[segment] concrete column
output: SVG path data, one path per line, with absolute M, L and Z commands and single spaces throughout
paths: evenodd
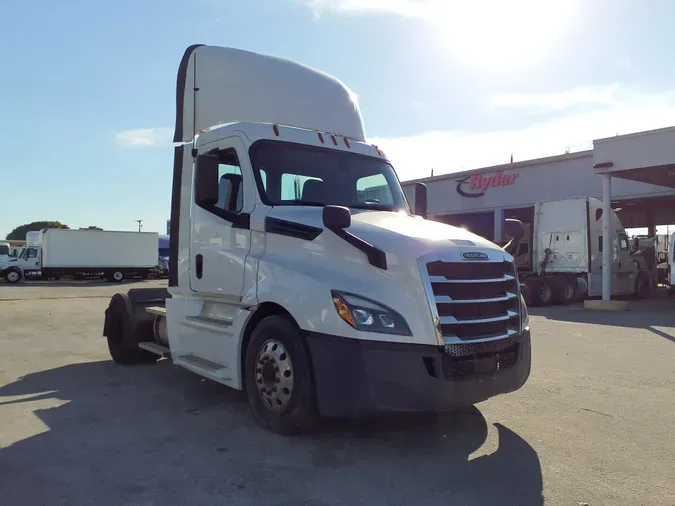
M 504 239 L 503 234 L 503 229 L 504 211 L 500 209 L 494 211 L 494 237 L 493 242 L 497 243 L 501 243 Z
M 648 209 L 646 213 L 646 218 L 648 231 L 647 234 L 650 238 L 655 236 L 656 234 L 656 224 L 654 216 L 654 214 L 651 209 Z
M 608 174 L 602 174 L 602 202 L 603 206 L 602 223 L 603 236 L 602 243 L 603 247 L 602 258 L 602 301 L 611 301 L 612 258 L 612 250 L 611 248 L 613 235 L 611 197 L 611 176 Z

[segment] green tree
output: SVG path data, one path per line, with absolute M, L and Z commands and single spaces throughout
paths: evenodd
M 68 226 L 58 221 L 35 221 L 15 228 L 6 236 L 6 240 L 25 240 L 27 232 L 34 231 L 38 231 L 47 228 L 52 228 L 69 229 Z
M 103 229 L 97 226 L 91 226 L 84 228 L 80 228 L 80 230 L 103 230 Z

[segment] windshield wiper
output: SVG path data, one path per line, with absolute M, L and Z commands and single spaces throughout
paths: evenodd
M 309 206 L 322 207 L 329 205 L 337 205 L 355 209 L 377 210 L 384 211 L 393 211 L 393 207 L 382 204 L 370 203 L 355 203 L 345 204 L 331 203 L 331 204 L 312 201 L 298 200 L 286 200 L 283 204 L 292 204 Z
M 300 205 L 312 206 L 319 207 L 323 207 L 328 204 L 318 202 L 301 200 L 296 199 L 294 200 L 287 200 L 282 202 L 285 204 L 290 203 Z
M 355 203 L 347 206 L 346 207 L 358 209 L 376 210 L 385 211 L 393 211 L 392 207 L 382 204 L 373 204 Z

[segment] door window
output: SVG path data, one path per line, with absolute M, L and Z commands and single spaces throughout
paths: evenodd
M 239 160 L 235 149 L 229 148 L 218 152 L 219 163 L 218 178 L 218 201 L 216 206 L 224 210 L 238 213 L 242 211 L 243 207 L 243 180 Z
M 37 250 L 33 248 L 31 248 L 27 250 L 27 258 L 36 258 L 37 256 Z

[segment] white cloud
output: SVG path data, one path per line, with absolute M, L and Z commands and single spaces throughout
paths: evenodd
M 617 103 L 616 92 L 619 88 L 619 84 L 614 84 L 610 86 L 597 88 L 587 87 L 580 87 L 566 91 L 554 93 L 536 93 L 532 94 L 510 93 L 503 93 L 493 94 L 489 99 L 489 104 L 501 107 L 513 107 L 530 108 L 554 110 L 560 110 L 579 105 L 609 105 Z
M 137 148 L 161 146 L 170 145 L 172 142 L 173 128 L 161 127 L 156 128 L 136 129 L 117 132 L 115 135 L 118 142 L 123 148 Z
M 627 59 L 621 59 L 616 63 L 620 70 L 629 71 L 635 70 L 635 68 L 631 60 Z
M 574 24 L 581 6 L 581 0 L 558 0 L 554 2 L 543 2 L 539 0 L 484 0 L 480 2 L 463 0 L 295 0 L 311 9 L 316 17 L 333 13 L 355 16 L 371 14 L 389 14 L 408 19 L 416 19 L 427 23 L 439 47 L 448 54 L 465 60 L 470 64 L 494 68 L 499 66 L 511 69 L 542 58 L 548 48 L 557 43 L 570 23 Z
M 296 0 L 300 3 L 307 5 L 317 16 L 327 11 L 351 13 L 361 13 L 371 11 L 375 11 L 388 12 L 408 17 L 431 18 L 431 12 L 434 7 L 441 7 L 441 2 L 437 0 Z M 447 4 L 451 0 L 446 0 Z
M 524 127 L 471 133 L 459 130 L 451 131 L 431 131 L 409 136 L 386 138 L 376 137 L 368 140 L 379 146 L 392 162 L 402 181 L 429 176 L 432 167 L 436 175 L 500 164 L 509 162 L 512 152 L 516 161 L 561 154 L 568 150 L 572 152 L 591 148 L 594 139 L 670 126 L 675 123 L 675 89 L 657 94 L 648 94 L 636 92 L 624 92 L 620 98 L 616 97 L 605 105 L 586 112 L 580 112 L 534 122 Z M 522 103 L 538 103 L 546 101 L 522 97 Z

